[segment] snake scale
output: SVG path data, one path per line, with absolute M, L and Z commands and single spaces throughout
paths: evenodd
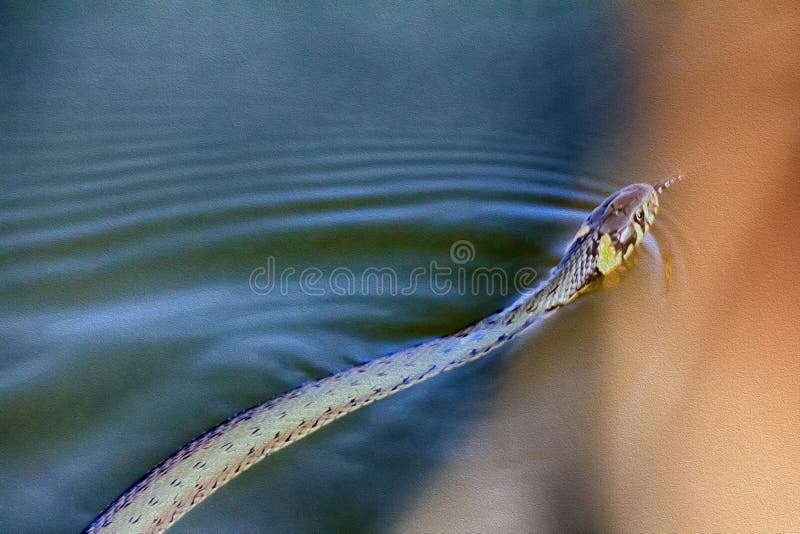
M 619 267 L 641 241 L 655 219 L 662 190 L 681 178 L 677 177 L 653 185 L 638 183 L 624 187 L 607 198 L 586 218 L 560 261 L 543 281 L 501 311 L 449 336 L 435 339 L 371 361 L 299 387 L 267 402 L 242 412 L 196 438 L 164 461 L 127 490 L 91 522 L 85 532 L 162 532 L 212 493 L 243 471 L 265 457 L 355 410 L 442 373 L 480 358 L 513 338 L 552 311 L 571 302 L 601 278 Z

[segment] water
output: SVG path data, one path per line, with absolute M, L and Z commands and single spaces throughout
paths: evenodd
M 241 5 L 231 8 L 143 5 L 115 7 L 55 4 L 45 7 L 4 7 L 0 21 L 0 334 L 0 428 L 0 531 L 76 531 L 152 466 L 195 435 L 240 410 L 308 381 L 429 337 L 447 334 L 494 311 L 513 296 L 496 291 L 438 291 L 424 282 L 409 294 L 386 294 L 373 287 L 350 294 L 310 294 L 298 274 L 312 266 L 329 282 L 336 267 L 360 275 L 370 268 L 392 269 L 401 284 L 432 261 L 454 270 L 446 278 L 455 285 L 460 267 L 468 276 L 479 267 L 498 267 L 508 274 L 529 266 L 542 273 L 555 263 L 581 218 L 618 184 L 598 177 L 582 163 L 596 142 L 610 134 L 625 102 L 626 49 L 619 32 L 625 19 L 605 8 L 551 4 L 433 4 Z M 502 358 L 494 358 L 442 377 L 355 414 L 258 465 L 187 516 L 178 529 L 289 531 L 385 530 L 402 517 L 418 486 L 444 461 L 487 404 Z M 278 270 L 295 269 L 295 277 L 268 294 L 252 290 L 252 273 L 271 264 Z M 475 256 L 466 264 L 453 264 L 450 246 L 467 239 Z

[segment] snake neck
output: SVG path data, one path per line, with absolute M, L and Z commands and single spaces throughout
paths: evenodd
M 500 313 L 515 313 L 519 310 L 533 318 L 541 316 L 573 301 L 591 287 L 602 275 L 597 268 L 597 252 L 599 237 L 598 232 L 593 232 L 575 241 L 569 248 L 563 259 L 553 268 L 545 279 L 531 290 L 524 294 L 505 310 Z

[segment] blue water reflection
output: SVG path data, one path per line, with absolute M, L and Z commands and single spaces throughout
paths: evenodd
M 256 295 L 248 285 L 249 274 L 272 256 L 295 268 L 390 266 L 404 275 L 434 259 L 447 261 L 450 244 L 464 238 L 476 246 L 476 266 L 549 268 L 582 215 L 615 186 L 583 168 L 584 156 L 624 118 L 627 59 L 623 17 L 606 7 L 552 3 L 425 3 L 339 2 L 214 5 L 135 4 L 126 6 L 65 3 L 5 6 L 0 17 L 0 230 L 0 426 L 5 429 L 0 445 L 0 531 L 77 530 L 155 463 L 200 432 L 232 414 L 297 385 L 427 337 L 445 334 L 487 314 L 509 299 L 500 295 L 434 294 L 423 289 L 411 295 L 308 296 L 294 286 L 287 294 Z M 254 468 L 187 517 L 180 529 L 284 532 L 388 529 L 418 485 L 448 455 L 490 396 L 498 358 L 469 367 L 363 410 Z

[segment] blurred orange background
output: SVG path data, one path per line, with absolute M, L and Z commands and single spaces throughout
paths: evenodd
M 644 182 L 683 172 L 689 178 L 665 194 L 652 248 L 614 289 L 588 296 L 532 336 L 509 363 L 503 385 L 489 414 L 465 441 L 459 461 L 436 476 L 420 494 L 413 514 L 398 526 L 402 531 L 528 531 L 533 524 L 542 529 L 609 529 L 617 531 L 793 531 L 800 529 L 800 258 L 800 152 L 800 4 L 756 1 L 743 5 L 692 2 L 669 7 L 639 5 L 632 11 L 638 86 L 634 125 L 620 144 L 628 147 L 624 162 L 593 162 L 610 174 Z

